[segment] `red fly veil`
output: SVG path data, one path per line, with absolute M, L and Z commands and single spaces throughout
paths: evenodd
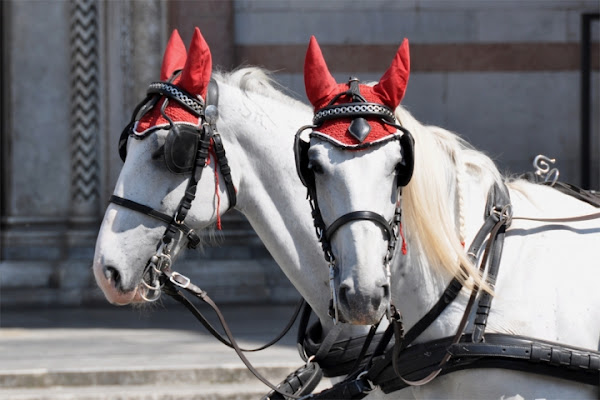
M 367 102 L 382 104 L 393 110 L 399 105 L 404 95 L 409 77 L 410 65 L 408 39 L 404 39 L 391 65 L 375 86 L 359 85 L 360 93 Z M 348 91 L 349 83 L 338 84 L 332 76 L 329 71 L 320 48 L 315 37 L 312 35 L 305 59 L 304 72 L 304 77 L 307 96 L 314 108 L 315 112 L 328 105 L 334 97 L 340 93 Z M 352 122 L 352 118 L 342 118 L 326 120 L 314 130 L 331 138 L 345 146 L 356 146 L 381 140 L 397 131 L 395 127 L 386 124 L 376 117 L 367 117 L 371 129 L 366 138 L 361 142 L 348 132 L 348 128 Z M 342 96 L 331 105 L 347 102 L 347 97 Z
M 212 69 L 212 59 L 210 50 L 199 29 L 195 28 L 189 51 L 188 57 L 185 46 L 177 30 L 173 31 L 166 48 L 163 59 L 160 77 L 161 81 L 167 81 L 177 70 L 182 70 L 180 75 L 172 82 L 194 96 L 198 96 L 205 100 Z M 161 114 L 160 109 L 164 101 L 164 98 L 151 110 L 142 117 L 134 129 L 135 135 L 145 135 L 149 129 L 168 126 L 168 122 Z M 201 120 L 175 101 L 170 101 L 164 111 L 174 123 L 185 123 L 199 126 Z

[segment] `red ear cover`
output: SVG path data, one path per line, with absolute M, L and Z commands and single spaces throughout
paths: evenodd
M 160 81 L 166 81 L 175 71 L 183 68 L 185 64 L 187 56 L 187 52 L 184 44 L 176 28 L 172 33 L 167 45 L 163 58 L 160 76 Z
M 410 65 L 409 44 L 407 39 L 404 39 L 398 50 L 394 59 L 391 65 L 381 78 L 378 84 L 373 87 L 374 92 L 380 96 L 383 103 L 388 105 L 394 108 L 398 106 L 404 96 L 408 81 L 410 72 Z
M 304 78 L 306 93 L 309 100 L 315 108 L 321 108 L 323 100 L 330 96 L 336 90 L 338 85 L 329 71 L 318 43 L 315 37 L 311 36 L 305 59 L 304 70 Z
M 208 86 L 212 70 L 212 59 L 209 47 L 201 34 L 199 29 L 196 26 L 190 46 L 188 56 L 180 78 L 179 85 L 191 94 L 200 95 L 205 99 Z
M 361 94 L 367 102 L 383 104 L 393 109 L 398 106 L 404 95 L 408 82 L 410 70 L 410 62 L 408 40 L 404 39 L 397 52 L 389 68 L 383 75 L 379 83 L 373 86 L 361 84 L 360 89 Z M 306 55 L 304 67 L 304 74 L 306 93 L 308 98 L 315 110 L 323 108 L 338 94 L 348 90 L 348 83 L 338 84 L 329 71 L 320 48 L 314 36 L 310 40 Z M 347 131 L 352 119 L 350 118 L 340 118 L 325 121 L 316 129 L 319 133 L 328 136 L 346 146 L 354 146 L 361 143 Z M 375 118 L 367 118 L 372 128 L 367 137 L 363 140 L 363 144 L 379 140 L 396 132 L 396 128 L 386 124 Z M 345 102 L 348 98 L 340 98 L 335 103 L 339 104 Z

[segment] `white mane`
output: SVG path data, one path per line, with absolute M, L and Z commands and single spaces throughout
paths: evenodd
M 400 105 L 396 110 L 396 117 L 413 135 L 415 142 L 415 164 L 413 177 L 403 191 L 403 213 L 406 232 L 415 240 L 421 254 L 432 267 L 447 272 L 461 280 L 468 287 L 474 282 L 489 290 L 482 282 L 476 269 L 466 256 L 464 238 L 464 220 L 455 221 L 453 215 L 455 209 L 458 215 L 462 215 L 462 204 L 461 183 L 466 174 L 477 177 L 482 183 L 490 186 L 495 182 L 501 182 L 503 178 L 491 159 L 481 152 L 475 150 L 466 142 L 458 136 L 440 127 L 423 125 Z M 473 276 L 473 282 L 467 279 Z
M 257 67 L 242 67 L 229 72 L 221 71 L 213 71 L 213 77 L 218 81 L 239 88 L 243 93 L 250 92 L 261 95 L 286 104 L 307 107 L 307 105 L 293 98 L 285 93 L 288 89 L 279 84 L 272 76 L 270 72 L 264 69 Z

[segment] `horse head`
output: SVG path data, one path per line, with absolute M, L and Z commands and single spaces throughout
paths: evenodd
M 156 298 L 159 292 L 158 271 L 171 263 L 181 248 L 198 246 L 200 239 L 199 230 L 213 223 L 235 200 L 235 189 L 232 198 L 230 177 L 218 169 L 213 150 L 217 139 L 213 127 L 217 115 L 215 100 L 208 91 L 212 65 L 210 50 L 197 27 L 188 52 L 177 31 L 173 32 L 164 54 L 160 77 L 161 81 L 150 85 L 146 97 L 134 111 L 131 121 L 122 134 L 119 146 L 119 152 L 124 162 L 110 204 L 107 208 L 97 240 L 93 269 L 96 280 L 109 302 L 120 305 Z M 212 190 L 195 190 L 199 187 L 212 187 Z
M 315 221 L 330 269 L 333 312 L 335 318 L 354 324 L 372 324 L 378 322 L 390 305 L 390 275 L 389 264 L 394 253 L 399 229 L 400 207 L 400 190 L 411 180 L 413 165 L 413 140 L 411 135 L 395 118 L 394 111 L 403 97 L 409 74 L 408 41 L 403 41 L 390 67 L 378 83 L 372 86 L 359 83 L 358 79 L 351 77 L 348 83 L 338 84 L 329 72 L 316 39 L 312 36 L 307 52 L 304 69 L 306 93 L 315 110 L 310 141 L 302 140 L 301 131 L 297 134 L 296 147 L 297 167 L 301 180 L 308 187 L 314 210 Z

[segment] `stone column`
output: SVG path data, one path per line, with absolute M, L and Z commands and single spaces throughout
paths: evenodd
M 99 50 L 99 15 L 98 4 L 96 0 L 75 0 L 70 2 L 70 56 L 71 66 L 70 70 L 71 78 L 70 96 L 71 116 L 70 120 L 71 128 L 71 194 L 70 221 L 75 224 L 83 222 L 94 222 L 99 220 L 99 193 L 100 179 L 98 159 L 98 140 L 100 124 L 100 98 L 99 87 L 100 83 Z

